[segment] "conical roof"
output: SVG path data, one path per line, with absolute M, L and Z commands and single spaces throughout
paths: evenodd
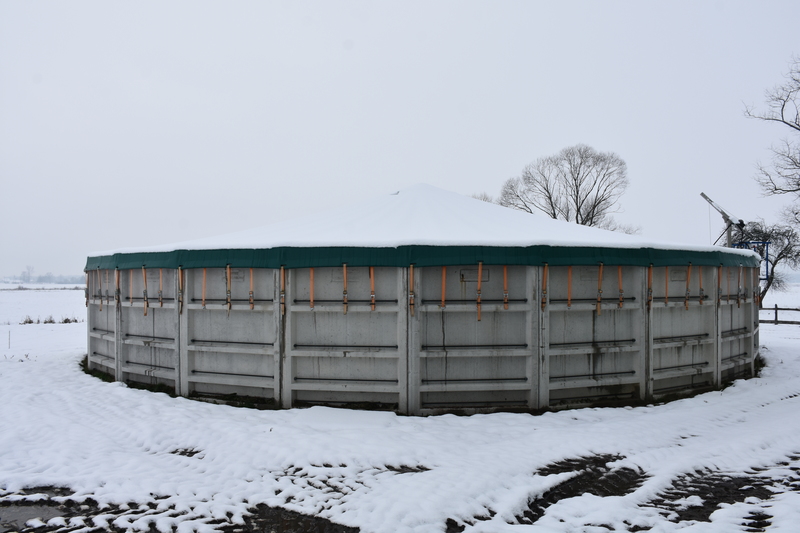
M 99 268 L 147 268 L 254 267 L 263 268 L 325 266 L 338 266 L 346 262 L 349 266 L 428 266 L 484 263 L 488 264 L 563 265 L 598 264 L 658 266 L 692 263 L 696 265 L 757 266 L 760 258 L 752 252 L 711 246 L 687 245 L 653 241 L 634 236 L 588 227 L 509 209 L 427 185 L 420 184 L 358 205 L 309 215 L 231 234 L 160 246 L 122 249 L 92 254 L 87 261 L 87 270 Z

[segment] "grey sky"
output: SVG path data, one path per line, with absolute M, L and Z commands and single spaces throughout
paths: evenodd
M 786 200 L 764 199 L 752 178 L 756 161 L 769 161 L 769 146 L 788 133 L 777 126 L 743 118 L 744 103 L 762 105 L 764 90 L 781 82 L 792 54 L 800 54 L 800 1 L 735 2 L 327 2 L 1 2 L 0 15 L 0 275 L 14 275 L 33 264 L 37 273 L 73 274 L 82 271 L 87 253 L 120 247 L 159 244 L 235 231 L 324 208 L 358 210 L 363 199 L 422 182 L 466 194 L 481 192 L 497 195 L 503 182 L 533 160 L 579 142 L 618 154 L 627 162 L 631 184 L 617 220 L 642 227 L 643 236 L 705 244 L 717 236 L 721 222 L 700 197 L 701 190 L 741 218 L 770 218 Z

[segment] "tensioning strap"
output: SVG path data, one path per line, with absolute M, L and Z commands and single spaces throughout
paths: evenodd
M 596 309 L 597 316 L 601 315 L 602 296 L 603 270 L 604 266 L 602 262 L 599 264 L 598 275 L 598 287 Z
M 568 309 L 571 308 L 572 288 L 572 267 L 571 265 L 567 267 L 567 305 Z
M 202 297 L 202 309 L 206 309 L 206 297 L 207 275 L 207 268 L 203 268 L 202 287 L 202 291 L 201 295 Z
M 409 306 L 411 317 L 415 316 L 415 306 L 414 283 L 414 266 L 412 263 L 409 268 Z
M 231 299 L 231 267 L 229 263 L 226 267 L 226 297 L 227 315 L 230 316 L 232 306 Z
M 546 307 L 547 302 L 548 274 L 548 267 L 549 267 L 548 263 L 545 263 L 543 269 L 542 275 L 541 308 L 543 312 Z
M 147 280 L 146 267 L 144 266 L 142 267 L 143 277 L 143 300 L 144 316 L 147 316 L 149 305 L 148 297 L 147 292 Z
M 249 301 L 250 309 L 253 310 L 254 308 L 254 289 L 253 270 L 252 266 L 249 270 Z M 281 275 L 283 271 L 283 267 L 281 267 Z
M 478 265 L 477 293 L 477 320 L 481 322 L 481 298 L 482 276 L 482 272 L 483 266 L 482 262 L 479 262 Z
M 119 269 L 115 269 L 115 305 L 119 306 L 121 297 L 120 280 L 120 273 Z
M 441 266 L 441 297 L 440 308 L 444 309 L 446 306 L 446 266 Z
M 282 316 L 285 315 L 285 275 L 286 275 L 285 271 L 284 266 L 280 266 L 280 311 Z M 252 283 L 252 277 L 251 280 Z
M 624 302 L 623 278 L 622 273 L 622 267 L 623 266 L 619 265 L 617 271 L 618 269 L 618 279 L 619 301 L 618 306 L 620 309 L 623 308 Z
M 178 280 L 178 302 L 179 314 L 182 314 L 183 306 L 184 284 L 184 273 L 183 268 L 179 266 L 177 270 Z
M 370 293 L 371 301 L 371 310 L 374 311 L 376 306 L 375 299 L 375 286 L 374 271 L 374 267 L 370 266 L 369 269 L 370 287 L 371 295 Z
M 102 311 L 103 300 L 102 291 L 102 278 L 99 267 L 96 271 L 97 284 L 99 303 L 99 310 Z
M 503 265 L 503 295 L 504 309 L 507 310 L 508 308 L 508 282 L 507 269 L 507 265 Z
M 741 299 L 743 291 L 742 284 L 742 271 L 743 267 L 739 265 L 737 276 L 737 308 L 741 306 Z
M 684 306 L 685 304 L 685 310 L 689 310 L 690 289 L 691 275 L 692 269 L 692 265 L 690 262 L 687 269 L 686 286 Z
M 159 289 L 158 293 L 159 307 L 163 307 L 163 268 L 159 268 Z
M 309 289 L 310 293 L 309 299 L 310 307 L 313 311 L 314 307 L 314 267 L 310 267 L 309 272 L 309 281 L 310 285 Z
M 699 301 L 701 305 L 704 303 L 705 296 L 703 287 L 703 283 L 702 266 L 698 264 L 698 271 L 699 293 Z
M 347 315 L 348 306 L 347 283 L 347 264 L 343 262 L 343 314 Z

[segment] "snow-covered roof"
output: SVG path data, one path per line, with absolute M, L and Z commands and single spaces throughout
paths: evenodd
M 129 248 L 91 254 L 87 262 L 87 269 L 101 268 L 182 267 L 186 268 L 230 266 L 275 267 L 335 266 L 344 263 L 353 266 L 423 266 L 483 263 L 492 264 L 628 264 L 655 265 L 696 264 L 757 266 L 759 257 L 753 252 L 716 247 L 659 242 L 521 212 L 423 184 L 419 184 L 400 191 L 384 195 L 363 204 L 309 215 L 235 233 L 173 244 L 139 248 Z

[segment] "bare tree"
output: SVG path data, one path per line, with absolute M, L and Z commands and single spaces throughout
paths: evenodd
M 617 154 L 610 152 L 598 152 L 587 145 L 577 145 L 564 149 L 556 155 L 538 159 L 524 169 L 521 176 L 509 179 L 504 184 L 498 201 L 500 205 L 532 213 L 540 211 L 553 218 L 577 223 L 582 225 L 602 227 L 634 233 L 637 229 L 616 224 L 610 214 L 618 211 L 618 202 L 628 185 L 626 164 Z
M 791 61 L 785 83 L 777 86 L 766 92 L 767 111 L 758 111 L 746 106 L 745 115 L 751 118 L 781 124 L 789 128 L 794 136 L 800 135 L 800 57 L 794 57 Z M 766 195 L 792 194 L 800 199 L 800 143 L 797 138 L 785 138 L 777 145 L 772 146 L 773 158 L 771 166 L 759 165 L 757 179 Z
M 485 192 L 480 192 L 482 193 L 476 193 L 471 195 L 472 198 L 480 200 L 486 202 L 490 203 L 494 203 L 495 201 L 493 197 L 492 196 Z
M 778 267 L 788 266 L 793 269 L 800 266 L 800 236 L 794 228 L 788 225 L 780 224 L 767 225 L 763 219 L 749 222 L 742 228 L 736 227 L 734 238 L 737 242 L 748 242 L 753 243 L 749 247 L 761 255 L 762 259 L 768 263 L 768 272 L 767 279 L 760 285 L 760 297 L 762 302 L 770 289 L 783 290 L 785 285 L 785 279 Z M 767 256 L 765 242 L 770 242 L 768 258 Z

